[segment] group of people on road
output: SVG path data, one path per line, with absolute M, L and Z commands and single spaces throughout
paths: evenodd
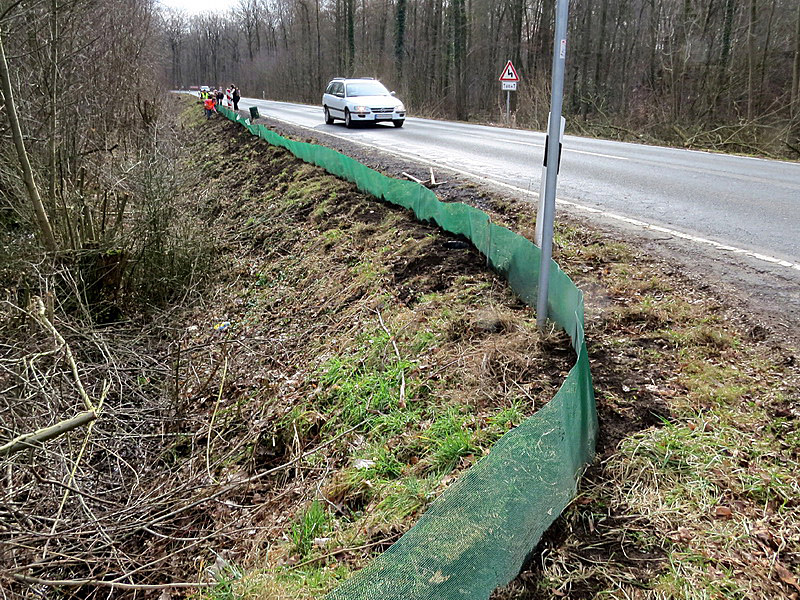
M 217 106 L 224 105 L 238 112 L 238 104 L 241 97 L 240 92 L 237 86 L 231 84 L 224 92 L 221 88 L 210 90 L 200 90 L 200 96 L 207 120 L 215 114 Z

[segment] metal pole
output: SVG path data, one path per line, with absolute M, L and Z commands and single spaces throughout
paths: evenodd
M 507 90 L 507 105 L 506 118 L 507 124 L 510 124 L 510 90 Z
M 547 161 L 548 165 L 545 192 L 543 232 L 542 238 L 537 307 L 537 324 L 542 329 L 546 323 L 549 287 L 549 276 L 552 253 L 553 230 L 559 151 L 559 132 L 562 108 L 568 11 L 569 0 L 557 0 L 555 36 L 553 50 L 551 96 L 551 107 L 549 119 L 548 133 L 550 142 L 547 149 Z
M 546 159 L 543 163 L 540 185 L 535 234 L 535 245 L 541 249 L 542 244 L 543 232 L 544 215 L 545 193 L 547 177 L 547 163 Z M 565 129 L 565 120 L 562 116 L 560 125 L 559 152 L 560 151 Z M 549 114 L 548 116 L 548 124 L 549 122 Z

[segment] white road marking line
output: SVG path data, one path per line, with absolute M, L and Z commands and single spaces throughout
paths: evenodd
M 584 154 L 613 159 L 627 161 L 632 159 L 626 157 L 616 156 L 592 152 L 588 151 L 578 150 L 570 148 L 564 148 L 564 154 L 565 156 L 570 153 L 575 153 Z
M 607 218 L 646 229 L 663 233 L 676 237 L 712 247 L 722 252 L 729 252 L 742 255 L 772 264 L 800 271 L 800 263 L 794 263 L 776 257 L 720 243 L 710 239 L 681 232 L 676 230 L 585 205 L 574 200 L 557 199 L 557 204 L 568 206 L 591 213 L 599 214 Z M 386 148 L 378 145 L 357 140 L 353 138 L 331 133 L 271 116 L 269 118 L 294 126 L 306 129 L 342 140 L 393 154 L 406 159 L 451 171 L 473 179 L 483 181 L 521 193 L 538 199 L 538 193 L 507 183 L 420 157 Z

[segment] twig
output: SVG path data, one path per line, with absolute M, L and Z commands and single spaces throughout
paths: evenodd
M 312 558 L 292 566 L 286 570 L 294 570 L 312 563 L 320 561 L 345 552 L 351 552 L 361 550 L 378 545 L 386 543 L 390 541 L 394 541 L 399 538 L 403 534 L 396 534 L 396 535 L 374 542 L 369 543 L 361 546 L 348 548 L 343 548 L 321 556 Z
M 39 483 L 53 485 L 61 487 L 102 504 L 115 507 L 119 507 L 119 504 L 99 497 L 74 487 L 70 486 L 65 483 L 50 479 L 42 478 L 33 468 L 30 471 L 34 477 Z
M 383 329 L 389 337 L 391 343 L 398 361 L 400 364 L 402 361 L 395 339 L 385 324 L 380 311 L 376 309 L 380 324 Z M 405 391 L 406 386 L 403 367 L 400 365 L 401 382 L 399 395 L 400 395 L 398 404 L 400 408 L 406 408 Z
M 70 472 L 65 491 L 50 531 L 50 537 L 45 544 L 42 554 L 41 560 L 45 559 L 47 555 L 49 545 L 58 523 L 69 495 L 72 484 L 79 465 L 81 461 L 89 442 L 95 421 L 94 420 L 89 423 L 82 446 Z M 108 384 L 107 382 L 100 400 L 98 410 L 101 408 L 108 390 Z
M 210 465 L 211 439 L 213 427 L 221 399 L 227 375 L 228 361 L 227 353 L 224 358 L 224 365 L 218 394 L 208 429 L 206 451 L 206 470 L 210 481 L 215 482 L 214 478 L 211 473 Z
M 185 582 L 176 582 L 161 584 L 132 584 L 108 581 L 87 579 L 65 580 L 47 580 L 25 575 L 17 574 L 11 575 L 15 580 L 25 583 L 49 586 L 78 587 L 87 585 L 134 590 L 154 590 L 174 588 L 213 587 L 217 583 Z
M 80 379 L 76 362 L 69 346 L 54 326 L 49 320 L 46 315 L 44 304 L 41 297 L 37 296 L 32 299 L 37 311 L 36 317 L 45 328 L 49 330 L 56 339 L 64 348 L 67 359 L 70 364 L 79 392 L 87 410 L 93 412 L 96 410 L 91 400 L 85 390 Z
M 85 411 L 71 418 L 41 429 L 31 433 L 22 434 L 0 447 L 0 456 L 12 454 L 16 452 L 34 447 L 38 444 L 51 440 L 63 434 L 93 421 L 97 418 L 97 413 L 93 411 Z
M 423 186 L 425 182 L 414 176 L 406 172 L 402 172 L 401 174 L 407 178 Z
M 215 499 L 242 485 L 248 484 L 256 481 L 276 472 L 290 468 L 303 459 L 316 453 L 337 441 L 341 438 L 362 426 L 368 419 L 364 419 L 359 423 L 331 439 L 300 455 L 285 463 L 269 469 L 245 479 L 229 484 L 208 497 L 202 498 L 187 505 L 155 518 L 143 524 L 133 525 L 135 530 L 143 529 L 173 517 L 204 503 Z

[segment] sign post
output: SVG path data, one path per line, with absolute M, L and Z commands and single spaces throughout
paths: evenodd
M 511 61 L 509 59 L 499 79 L 502 85 L 502 90 L 507 91 L 506 121 L 510 124 L 510 91 L 516 91 L 519 78 L 515 69 Z
M 553 231 L 555 207 L 555 198 L 558 170 L 560 144 L 554 141 L 560 141 L 560 133 L 567 38 L 567 25 L 569 0 L 557 0 L 555 32 L 553 50 L 551 96 L 551 108 L 549 117 L 548 134 L 549 142 L 546 149 L 546 162 L 551 167 L 546 170 L 545 192 L 542 219 L 542 233 L 537 305 L 537 324 L 541 329 L 545 326 L 548 314 L 549 283 L 550 265 L 552 254 Z

